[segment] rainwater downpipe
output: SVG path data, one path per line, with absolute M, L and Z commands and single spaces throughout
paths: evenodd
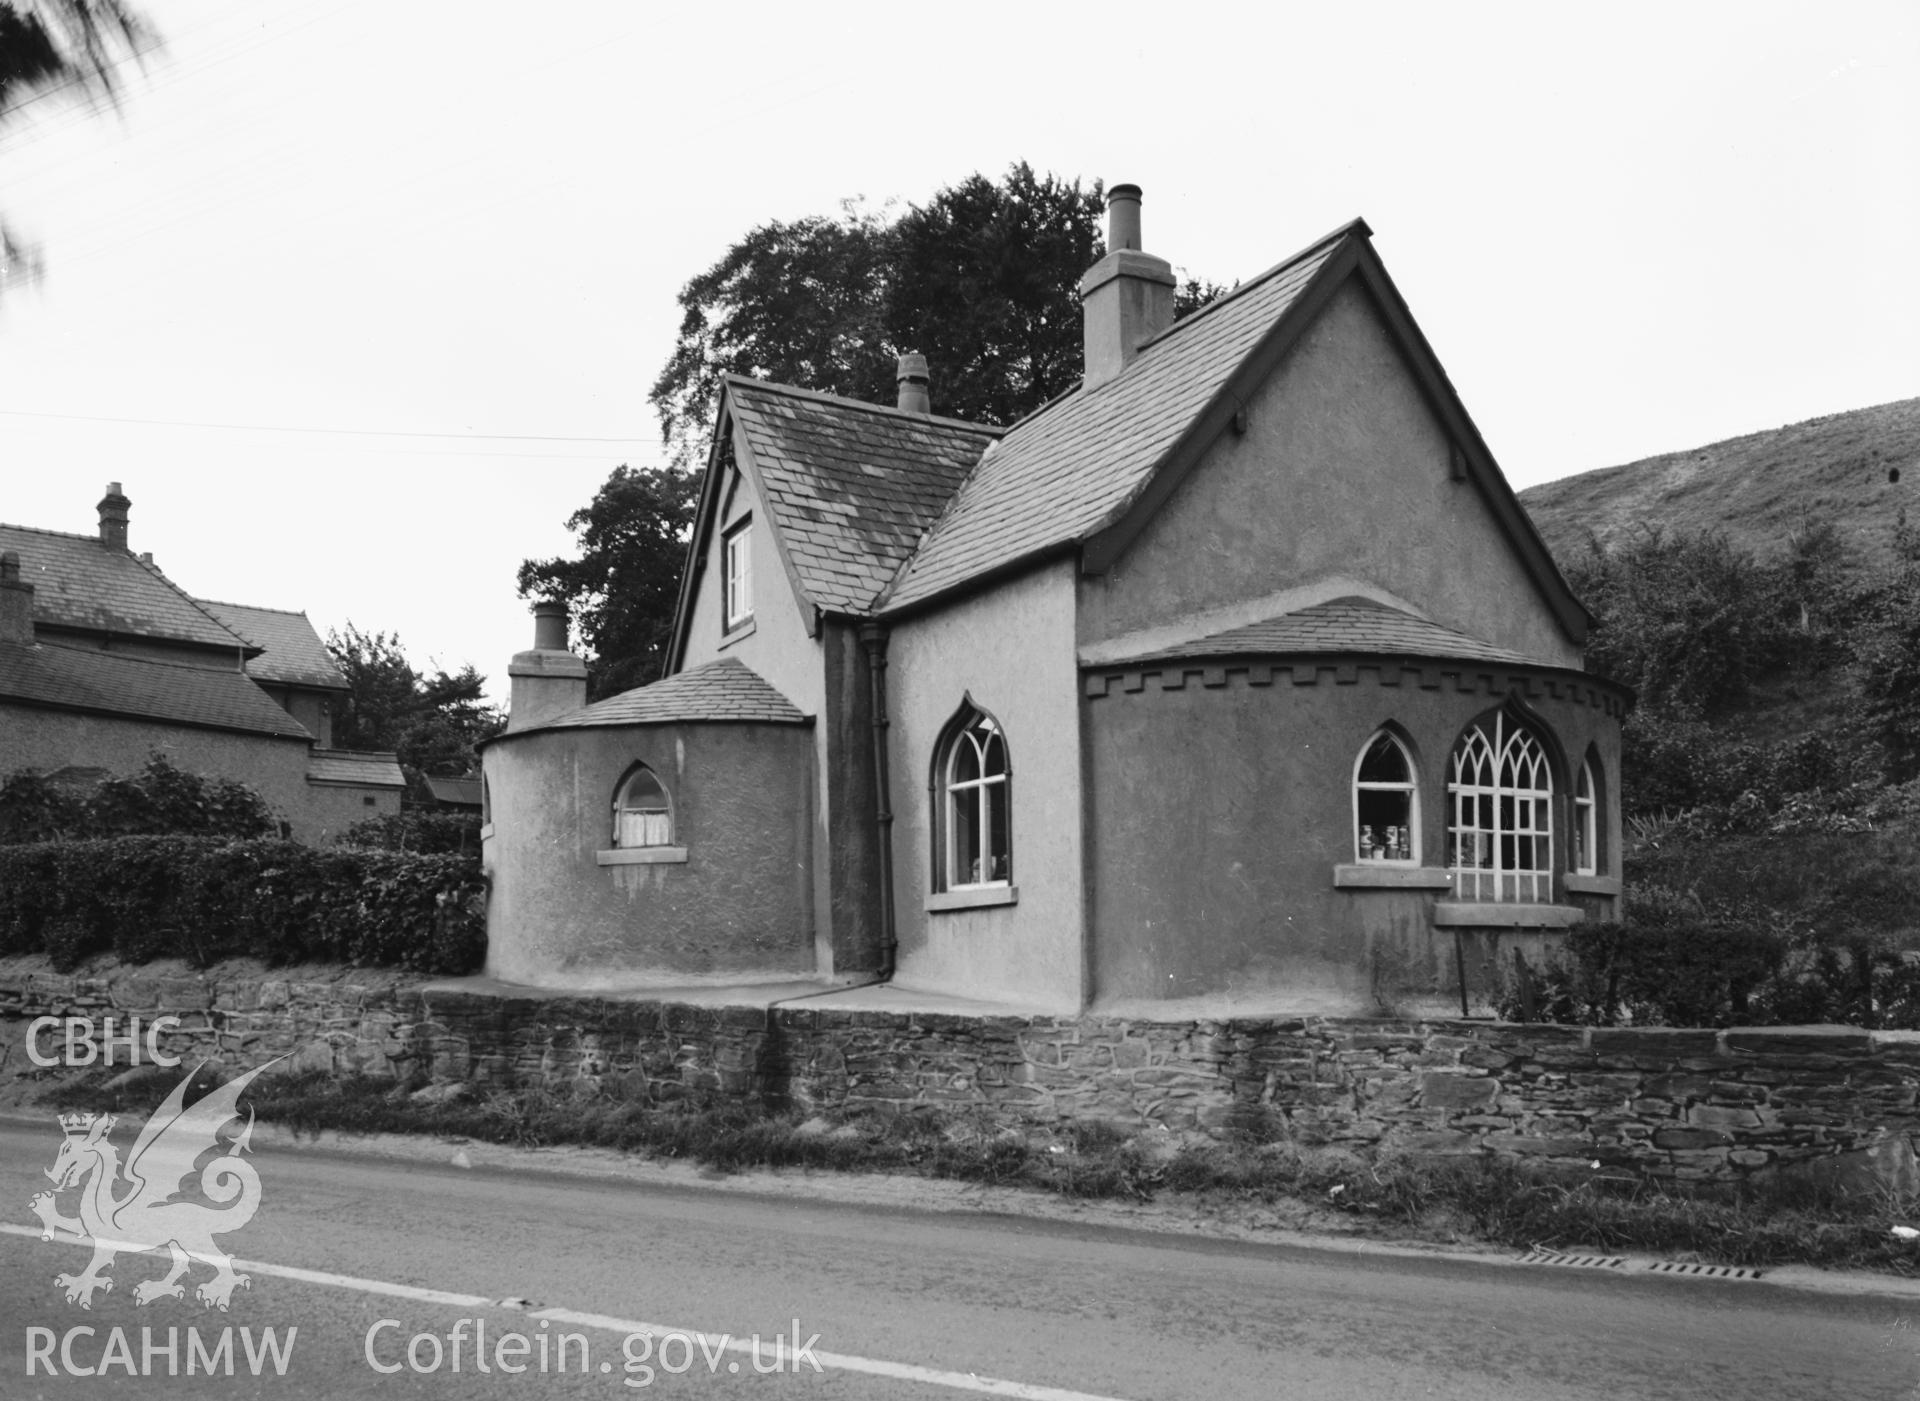
M 886 685 L 886 656 L 889 634 L 885 625 L 872 622 L 862 624 L 860 636 L 869 660 L 870 698 L 874 752 L 874 787 L 880 915 L 881 952 L 880 981 L 889 982 L 894 975 L 897 952 L 897 931 L 894 905 L 888 741 L 889 724 Z

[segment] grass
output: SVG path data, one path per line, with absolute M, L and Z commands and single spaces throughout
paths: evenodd
M 262 1119 L 295 1131 L 427 1134 L 522 1146 L 586 1145 L 702 1164 L 720 1171 L 781 1168 L 897 1173 L 1030 1188 L 1078 1199 L 1167 1200 L 1250 1220 L 1272 1218 L 1390 1238 L 1640 1253 L 1756 1268 L 1800 1264 L 1920 1276 L 1920 1252 L 1889 1230 L 1920 1215 L 1920 1201 L 1841 1192 L 1790 1178 L 1734 1188 L 1663 1184 L 1596 1174 L 1577 1178 L 1489 1158 L 1373 1158 L 1240 1134 L 1217 1140 L 1175 1142 L 1163 1131 L 1134 1132 L 1097 1122 L 1015 1130 L 973 1114 L 930 1110 L 806 1116 L 736 1105 L 664 1108 L 608 1092 L 560 1093 L 538 1087 L 417 1097 L 394 1082 L 311 1073 L 267 1077 L 253 1083 L 244 1102 Z M 64 1082 L 41 1097 L 59 1108 L 140 1114 L 150 1111 L 174 1081 L 158 1070 L 113 1077 L 105 1071 Z

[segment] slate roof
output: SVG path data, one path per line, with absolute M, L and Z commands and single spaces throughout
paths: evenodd
M 0 523 L 0 551 L 17 551 L 21 560 L 21 581 L 35 586 L 34 615 L 37 624 L 227 648 L 241 648 L 245 641 L 179 588 L 156 567 L 122 551 L 107 548 L 95 537 Z
M 763 679 L 735 657 L 717 660 L 582 708 L 515 734 L 553 728 L 695 721 L 761 721 L 804 724 L 807 717 Z
M 1352 595 L 1182 643 L 1150 648 L 1136 654 L 1105 660 L 1099 666 L 1119 666 L 1151 661 L 1243 655 L 1354 654 L 1458 659 L 1533 666 L 1551 665 L 1371 600 Z
M 387 752 L 331 750 L 315 748 L 310 754 L 306 777 L 312 783 L 405 788 L 405 779 L 394 753 Z
M 347 690 L 348 685 L 304 612 L 201 599 L 195 601 L 225 627 L 265 651 L 247 662 L 247 673 L 257 680 L 270 683 Z
M 10 700 L 310 741 L 310 733 L 239 670 L 205 668 L 70 647 L 0 644 L 0 702 Z
M 440 802 L 479 808 L 482 804 L 482 784 L 479 778 L 447 778 L 425 775 L 425 781 L 434 799 Z
M 734 420 L 745 439 L 788 556 L 809 598 L 824 609 L 867 612 L 1001 430 L 772 384 L 741 376 L 728 376 L 726 383 Z
M 881 601 L 889 609 L 914 603 L 985 573 L 1088 537 L 1115 520 L 1147 485 L 1155 468 L 1215 397 L 1227 380 L 1340 248 L 1353 225 L 1347 226 L 1149 342 L 1120 374 L 1090 390 L 1076 389 L 1016 425 L 985 455 Z

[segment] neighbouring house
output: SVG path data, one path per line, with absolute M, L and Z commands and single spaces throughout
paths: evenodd
M 128 550 L 129 500 L 113 482 L 100 503 L 97 536 L 0 524 L 0 774 L 26 769 L 50 774 L 103 776 L 136 772 L 156 750 L 183 770 L 246 782 L 280 812 L 294 837 L 311 843 L 323 842 L 364 818 L 398 811 L 405 783 L 394 755 L 332 748 L 332 708 L 349 687 L 303 613 L 191 598 L 145 555 Z
M 664 680 L 591 705 L 560 609 L 537 607 L 534 648 L 513 658 L 510 724 L 484 751 L 491 975 L 521 984 L 644 988 L 888 979 L 911 991 L 1052 1010 L 1378 1012 L 1478 1007 L 1519 948 L 1538 953 L 1579 921 L 1615 918 L 1620 885 L 1619 732 L 1630 695 L 1582 669 L 1588 614 L 1568 591 L 1358 220 L 1176 323 L 1169 263 L 1141 251 L 1138 188 L 1110 191 L 1108 253 L 1082 280 L 1086 366 L 1082 384 L 1006 430 L 930 415 L 926 360 L 902 356 L 896 405 L 869 404 L 735 376 L 725 380 Z

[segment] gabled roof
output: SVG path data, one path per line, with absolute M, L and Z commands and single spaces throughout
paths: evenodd
M 310 752 L 306 776 L 309 783 L 362 787 L 373 786 L 404 789 L 405 779 L 395 754 L 390 752 L 352 751 L 316 748 Z
M 1357 219 L 1147 342 L 1120 374 L 1090 390 L 1077 388 L 1013 427 L 982 459 L 881 599 L 882 613 L 898 614 L 1078 545 L 1086 572 L 1107 570 L 1221 433 L 1228 427 L 1339 288 L 1352 276 L 1362 282 L 1452 444 L 1455 473 L 1475 487 L 1569 640 L 1583 643 L 1591 618 L 1572 594 L 1373 249 L 1367 224 Z
M 1076 389 L 1014 426 L 977 467 L 882 601 L 889 610 L 923 601 L 974 579 L 1085 539 L 1110 524 L 1137 497 L 1155 471 L 1217 397 L 1228 379 L 1295 305 L 1337 254 L 1367 234 L 1363 222 L 1346 226 L 1150 342 L 1120 374 L 1090 390 Z
M 344 690 L 351 689 L 304 612 L 201 599 L 196 601 L 224 626 L 264 651 L 247 662 L 247 674 L 260 682 Z
M 111 652 L 50 645 L 0 644 L 0 703 L 10 701 L 309 741 L 309 733 L 241 671 L 162 662 Z
M 21 560 L 21 581 L 34 585 L 34 618 L 42 625 L 248 651 L 256 650 L 179 588 L 156 567 L 131 554 L 105 546 L 95 537 L 0 523 L 0 551 L 17 551 Z
M 808 720 L 788 699 L 735 657 L 726 657 L 604 700 L 537 725 L 502 735 L 494 741 L 545 729 L 698 721 L 756 721 L 801 724 Z
M 1550 665 L 1370 599 L 1351 595 L 1181 643 L 1143 649 L 1138 653 L 1103 659 L 1101 666 L 1121 666 L 1143 662 L 1248 655 L 1372 655 L 1471 660 L 1530 666 Z

